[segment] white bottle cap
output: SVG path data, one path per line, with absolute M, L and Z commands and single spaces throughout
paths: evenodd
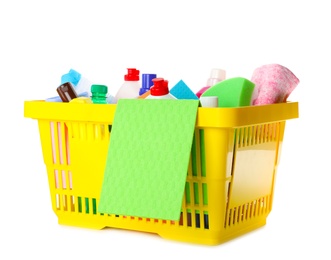
M 200 102 L 202 107 L 218 107 L 218 97 L 216 96 L 201 96 L 200 98 Z

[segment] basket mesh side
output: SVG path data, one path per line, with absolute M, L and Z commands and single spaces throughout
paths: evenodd
M 53 165 L 51 169 L 53 177 L 49 180 L 54 190 L 52 194 L 53 206 L 59 213 L 63 212 L 82 215 L 93 215 L 106 220 L 102 223 L 110 223 L 117 219 L 122 223 L 129 222 L 141 222 L 148 224 L 167 226 L 179 226 L 197 229 L 207 230 L 211 228 L 208 212 L 208 187 L 206 177 L 206 166 L 204 150 L 204 132 L 201 128 L 195 130 L 187 176 L 180 219 L 179 221 L 175 221 L 106 214 L 98 213 L 98 196 L 90 196 L 84 193 L 80 193 L 75 190 L 75 186 L 77 181 L 72 163 L 74 157 L 71 153 L 71 146 L 83 142 L 109 142 L 110 134 L 108 126 L 102 124 L 51 122 L 49 124 L 51 151 L 51 157 Z M 241 202 L 236 202 L 235 197 L 235 184 L 236 164 L 240 164 L 237 157 L 239 151 L 251 150 L 262 145 L 269 145 L 276 147 L 279 141 L 280 129 L 279 123 L 273 123 L 254 126 L 249 126 L 235 129 L 234 135 L 235 137 L 233 157 L 232 174 L 229 182 L 227 191 L 228 195 L 225 214 L 224 227 L 227 228 L 261 216 L 266 216 L 271 210 L 272 195 L 271 191 L 258 197 Z M 95 150 L 90 153 L 96 153 L 99 151 Z
M 51 121 L 49 124 L 51 149 L 52 169 L 53 174 L 49 175 L 49 181 L 51 186 L 52 194 L 53 205 L 56 211 L 61 212 L 72 212 L 97 215 L 97 198 L 86 196 L 82 193 L 80 197 L 75 190 L 75 179 L 73 176 L 70 150 L 71 152 L 71 141 L 74 140 L 77 142 L 92 141 L 104 141 L 109 139 L 109 134 L 106 130 L 108 126 L 103 124 L 95 124 L 67 122 L 55 122 Z
M 190 227 L 209 229 L 208 204 L 208 188 L 206 178 L 205 160 L 204 147 L 204 136 L 203 130 L 196 130 L 192 146 L 190 164 L 188 170 L 187 180 L 186 184 L 182 210 L 182 217 L 179 225 L 184 225 Z
M 184 194 L 181 215 L 179 221 L 164 220 L 109 214 L 103 214 L 98 212 L 98 204 L 99 198 L 77 193 L 77 172 L 72 172 L 74 168 L 72 164 L 73 159 L 72 146 L 82 142 L 93 141 L 109 142 L 110 134 L 106 133 L 107 125 L 76 122 L 49 122 L 50 140 L 51 145 L 52 169 L 53 174 L 50 175 L 50 185 L 54 185 L 52 194 L 53 206 L 57 212 L 76 213 L 86 215 L 94 215 L 111 220 L 115 218 L 124 221 L 135 221 L 173 226 L 179 226 L 209 229 L 208 212 L 208 203 L 207 188 L 204 153 L 204 149 L 200 149 L 203 145 L 203 130 L 196 130 L 194 135 Z M 83 154 L 77 155 L 77 148 L 74 153 L 77 158 Z M 99 151 L 90 151 L 91 155 Z
M 280 139 L 280 122 L 275 123 L 265 124 L 245 127 L 235 129 L 235 138 L 232 171 L 232 181 L 228 185 L 228 195 L 224 227 L 230 227 L 255 218 L 264 217 L 271 211 L 272 201 L 272 194 L 277 161 L 279 141 Z M 260 156 L 264 154 L 271 154 L 269 155 L 271 161 L 268 165 L 275 166 L 272 168 L 268 168 L 266 172 L 262 172 L 259 176 L 254 178 L 262 177 L 266 179 L 268 183 L 263 186 L 271 188 L 263 193 L 263 195 L 250 199 L 253 195 L 254 183 L 250 189 L 245 190 L 243 189 L 239 191 L 235 181 L 236 174 L 247 175 L 251 174 L 253 179 L 254 173 L 246 169 L 244 174 L 242 169 L 239 170 L 235 169 L 240 167 L 235 164 L 243 164 L 243 160 L 251 161 L 252 166 L 256 162 L 262 162 L 264 158 L 255 158 L 251 153 L 256 150 L 256 156 Z M 245 197 L 247 191 L 247 200 L 241 199 Z M 247 159 L 245 159 L 245 152 L 248 153 Z M 240 158 L 239 162 L 239 153 L 243 154 Z M 258 190 L 258 184 L 256 184 L 256 190 Z M 247 182 L 245 186 L 249 186 Z M 244 163 L 249 166 L 247 162 Z M 239 180 L 243 179 L 241 176 Z M 238 198 L 241 191 L 240 198 Z M 259 190 L 255 193 L 258 194 Z M 258 165 L 254 167 L 258 168 Z

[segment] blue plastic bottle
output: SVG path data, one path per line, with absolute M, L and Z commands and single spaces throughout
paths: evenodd
M 155 74 L 142 74 L 142 85 L 139 92 L 139 96 L 145 93 L 150 90 L 150 89 L 153 85 L 153 81 L 152 80 L 158 76 Z

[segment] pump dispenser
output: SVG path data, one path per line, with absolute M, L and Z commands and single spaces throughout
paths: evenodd
M 124 98 L 136 98 L 139 96 L 140 86 L 139 79 L 139 75 L 140 71 L 134 68 L 127 68 L 128 71 L 126 75 L 124 75 L 124 82 L 116 94 L 115 97 L 116 103 L 119 99 Z
M 169 81 L 162 79 L 164 78 L 155 78 L 152 80 L 154 85 L 150 88 L 150 95 L 145 98 L 147 99 L 176 99 L 173 95 L 169 93 L 168 82 Z

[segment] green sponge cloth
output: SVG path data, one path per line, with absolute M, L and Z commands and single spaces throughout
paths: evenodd
M 230 107 L 247 106 L 251 105 L 251 101 L 254 88 L 255 84 L 249 80 L 242 77 L 237 77 L 233 78 L 227 79 L 216 84 L 205 91 L 201 96 L 218 96 L 218 107 Z
M 112 129 L 100 198 L 98 209 L 99 213 L 172 220 L 180 220 L 180 215 L 192 145 L 199 100 L 171 100 L 143 99 L 119 99 L 117 106 Z

